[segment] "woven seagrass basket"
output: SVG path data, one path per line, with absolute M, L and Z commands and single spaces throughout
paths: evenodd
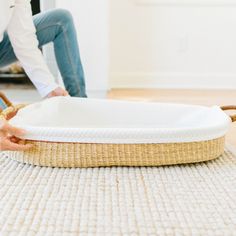
M 22 152 L 16 151 L 11 151 L 7 152 L 8 157 L 20 162 L 41 166 L 70 168 L 79 167 L 97 167 L 120 166 L 155 166 L 181 164 L 201 162 L 215 159 L 222 155 L 224 151 L 225 139 L 225 131 L 218 137 L 200 141 L 173 142 L 163 143 L 146 143 L 142 142 L 138 143 L 122 143 L 88 142 L 73 142 L 73 140 L 68 142 L 47 140 L 38 140 L 28 139 L 23 142 L 33 144 L 33 148 L 27 151 Z M 9 120 L 24 106 L 14 106 L 8 102 L 9 107 L 3 111 L 2 110 L 1 117 L 3 119 Z M 236 116 L 229 116 L 222 112 L 225 116 L 228 123 L 236 121 Z M 236 106 L 225 106 L 220 108 L 224 111 L 227 110 L 236 109 Z

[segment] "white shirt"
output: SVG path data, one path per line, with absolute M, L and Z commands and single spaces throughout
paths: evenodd
M 36 35 L 36 31 L 33 22 L 32 17 L 32 13 L 31 9 L 30 0 L 0 0 L 0 43 L 3 39 L 4 31 L 7 31 L 16 56 L 21 63 L 27 74 L 35 86 L 38 90 L 42 97 L 44 97 L 56 88 L 59 86 L 54 82 L 53 76 L 50 72 L 45 62 L 41 52 L 38 48 L 38 41 Z

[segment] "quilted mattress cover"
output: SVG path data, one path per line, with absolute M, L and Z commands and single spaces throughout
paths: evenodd
M 19 111 L 17 115 L 9 122 L 13 125 L 24 129 L 28 132 L 24 139 L 41 141 L 64 142 L 97 143 L 121 143 L 126 144 L 137 143 L 170 143 L 195 142 L 215 139 L 223 136 L 226 134 L 231 123 L 230 117 L 223 112 L 221 108 L 217 106 L 207 107 L 195 105 L 139 102 L 112 100 L 91 99 L 64 97 L 57 97 L 27 106 Z

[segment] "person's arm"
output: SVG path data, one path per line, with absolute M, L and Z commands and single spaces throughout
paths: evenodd
M 54 83 L 54 79 L 47 66 L 45 62 L 41 52 L 38 48 L 38 41 L 36 35 L 36 31 L 33 22 L 30 0 L 15 0 L 15 4 L 12 17 L 7 29 L 8 34 L 16 56 L 21 63 L 27 74 L 41 95 L 43 97 L 50 96 L 54 94 L 53 96 L 64 96 L 69 94 L 63 89 L 59 88 L 58 84 Z

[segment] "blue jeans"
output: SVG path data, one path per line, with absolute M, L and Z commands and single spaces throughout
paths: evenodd
M 84 73 L 81 61 L 80 56 L 79 48 L 75 28 L 71 14 L 66 10 L 58 9 L 47 11 L 34 16 L 34 23 L 36 28 L 36 32 L 39 43 L 40 48 L 48 43 L 53 42 L 56 59 L 57 63 L 67 91 L 68 91 L 71 96 L 82 97 L 87 97 L 86 92 L 85 84 Z M 5 31 L 3 42 L 0 43 L 0 67 L 4 67 L 16 61 L 17 59 L 15 55 L 7 34 Z

